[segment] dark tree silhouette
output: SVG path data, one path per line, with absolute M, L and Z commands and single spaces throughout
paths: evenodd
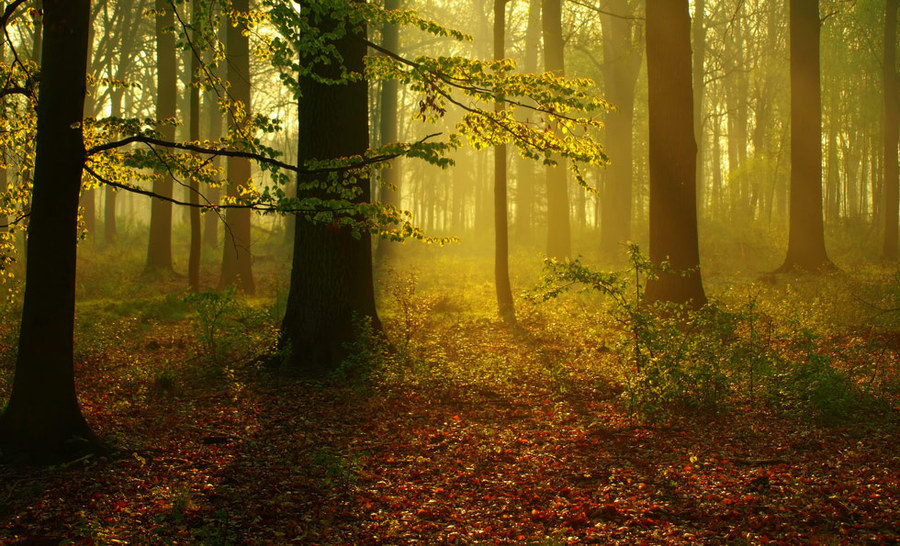
M 820 61 L 819 49 L 820 29 L 819 0 L 790 0 L 790 69 L 791 91 L 791 176 L 789 214 L 789 239 L 786 259 L 779 271 L 799 269 L 813 273 L 832 266 L 825 249 L 822 193 L 822 179 Z
M 687 0 L 650 0 L 646 9 L 646 35 L 649 103 L 650 230 L 650 259 L 656 266 L 668 262 L 668 267 L 647 282 L 646 299 L 650 302 L 664 301 L 701 307 L 706 301 L 700 273 L 696 201 L 696 146 L 693 129 L 693 102 L 691 72 L 691 44 L 689 8 Z
M 303 374 L 320 375 L 336 368 L 347 354 L 346 344 L 356 338 L 358 321 L 369 320 L 376 331 L 381 329 L 375 307 L 370 236 L 356 236 L 347 228 L 336 224 L 324 225 L 298 215 L 295 226 L 295 239 L 290 288 L 280 339 L 280 349 L 284 356 L 283 366 Z M 326 85 L 308 76 L 300 77 L 298 162 L 364 154 L 368 147 L 367 81 L 363 77 L 335 85 Z M 337 27 L 346 26 L 346 33 L 333 44 L 348 71 L 362 75 L 364 66 L 366 28 L 364 24 L 353 25 L 333 18 L 316 3 L 299 2 L 305 13 L 310 13 L 323 35 L 333 32 Z M 318 75 L 326 80 L 340 79 L 341 69 L 338 62 L 327 64 L 301 58 L 301 65 L 307 64 Z M 319 190 L 303 189 L 315 179 L 301 176 L 298 180 L 298 193 L 303 196 L 330 198 Z M 352 182 L 358 191 L 357 200 L 370 200 L 369 180 L 361 176 Z
M 79 196 L 84 158 L 84 148 L 81 127 L 86 85 L 85 79 L 88 45 L 89 0 L 44 0 L 44 36 L 37 116 L 36 158 L 28 239 L 28 258 L 25 277 L 26 284 L 15 374 L 10 400 L 0 420 L 0 443 L 4 456 L 32 463 L 43 463 L 63 460 L 100 449 L 101 445 L 91 431 L 80 410 L 75 392 L 73 351 L 77 224 Z

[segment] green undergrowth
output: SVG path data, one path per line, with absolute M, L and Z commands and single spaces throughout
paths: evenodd
M 517 302 L 518 325 L 510 328 L 493 317 L 493 294 L 479 289 L 480 301 L 452 278 L 477 276 L 464 263 L 390 272 L 383 281 L 382 304 L 391 351 L 362 325 L 363 339 L 341 371 L 342 377 L 373 377 L 384 384 L 412 383 L 438 388 L 520 388 L 524 385 L 562 395 L 575 389 L 588 396 L 617 397 L 622 407 L 638 420 L 658 421 L 687 412 L 724 413 L 740 408 L 767 408 L 783 414 L 835 425 L 854 422 L 895 421 L 900 383 L 897 358 L 898 339 L 900 283 L 889 271 L 876 266 L 824 275 L 786 275 L 712 288 L 709 305 L 698 311 L 642 304 L 640 286 L 651 273 L 644 259 L 634 253 L 631 269 L 608 274 L 579 262 L 551 263 L 541 280 Z M 466 312 L 476 306 L 481 313 Z

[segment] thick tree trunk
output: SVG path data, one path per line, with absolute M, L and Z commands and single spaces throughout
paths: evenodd
M 255 293 L 255 285 L 252 272 L 251 237 L 250 223 L 251 215 L 250 209 L 228 209 L 225 214 L 225 220 L 228 227 L 225 231 L 220 288 L 236 285 L 243 292 L 250 294 Z M 238 119 L 231 115 L 232 126 L 231 130 L 238 133 L 246 131 L 246 122 L 251 116 L 251 86 L 249 66 L 249 39 L 244 33 L 245 28 L 228 25 L 226 41 L 227 79 L 231 85 L 230 89 L 231 97 L 243 104 L 246 118 Z M 251 177 L 251 168 L 249 159 L 229 157 L 226 162 L 228 177 L 228 196 L 237 198 Z M 232 7 L 239 12 L 249 12 L 249 0 L 233 0 Z
M 649 303 L 663 301 L 699 307 L 706 303 L 700 272 L 696 204 L 696 147 L 693 128 L 693 103 L 691 73 L 691 43 L 688 0 L 652 0 L 647 3 L 646 24 L 649 110 L 650 222 L 650 259 L 656 266 L 668 262 L 669 268 L 647 281 L 646 298 Z
M 884 146 L 884 169 L 886 202 L 885 211 L 885 232 L 883 253 L 885 259 L 895 261 L 898 257 L 898 222 L 900 218 L 900 183 L 898 179 L 898 129 L 900 129 L 900 115 L 898 115 L 898 79 L 896 66 L 897 28 L 898 0 L 886 0 L 885 16 L 884 59 L 883 63 L 884 75 L 884 109 L 885 115 Z
M 368 320 L 377 332 L 381 329 L 375 307 L 370 236 L 354 237 L 350 231 L 335 224 L 323 225 L 299 215 L 296 222 L 294 253 L 287 309 L 282 325 L 280 347 L 286 368 L 308 375 L 322 375 L 335 369 L 347 355 L 347 343 L 357 338 L 359 322 Z M 298 162 L 363 154 L 368 147 L 367 81 L 363 78 L 340 85 L 325 85 L 307 77 L 300 78 Z M 348 35 L 336 40 L 334 44 L 348 70 L 362 74 L 366 47 L 362 39 L 366 36 L 365 26 L 349 29 Z M 357 199 L 362 202 L 371 200 L 369 181 L 361 176 L 353 182 L 359 193 Z M 329 197 L 318 190 L 307 189 L 312 179 L 301 177 L 298 181 L 298 193 L 302 196 Z M 327 78 L 337 78 L 340 68 L 333 63 L 312 66 L 316 73 Z M 337 23 L 321 12 L 320 30 L 327 33 Z M 307 13 L 316 8 L 303 1 L 302 6 Z M 313 60 L 301 59 L 301 64 L 314 65 Z
M 74 378 L 73 346 L 75 294 L 77 216 L 84 156 L 83 138 L 80 126 L 84 105 L 90 0 L 44 0 L 45 37 L 39 94 L 35 169 L 30 223 L 28 231 L 28 259 L 23 310 L 15 375 L 10 400 L 0 420 L 0 446 L 5 457 L 32 463 L 49 463 L 96 451 L 101 447 L 82 415 L 77 400 Z
M 399 90 L 399 82 L 395 80 L 387 80 L 382 83 L 380 128 L 382 145 L 398 141 L 399 137 L 398 114 Z M 381 202 L 400 208 L 401 185 L 402 179 L 401 162 L 399 158 L 392 161 L 391 165 L 381 171 L 382 182 L 381 193 Z M 400 43 L 399 29 L 397 25 L 385 23 L 383 29 L 383 40 L 382 47 L 392 52 L 399 53 Z M 378 241 L 376 252 L 376 261 L 381 264 L 393 257 L 399 248 L 397 244 L 385 239 Z M 400 9 L 402 5 L 402 0 L 385 0 L 385 9 L 391 10 Z
M 641 63 L 642 49 L 633 39 L 634 20 L 626 18 L 631 14 L 627 0 L 615 0 L 609 3 L 610 13 L 602 16 L 604 35 L 604 67 L 603 71 L 606 87 L 606 98 L 619 109 L 607 115 L 607 151 L 612 162 L 608 166 L 601 208 L 601 251 L 608 257 L 619 259 L 625 256 L 625 244 L 631 237 L 633 166 L 633 131 L 635 86 Z
M 507 186 L 507 149 L 506 145 L 495 146 L 494 167 L 494 216 L 495 238 L 495 281 L 499 315 L 505 321 L 509 323 L 515 323 L 515 312 L 509 276 L 509 246 L 508 223 Z M 501 59 L 505 57 L 505 32 L 506 8 L 507 0 L 494 0 L 494 59 Z M 502 100 L 497 102 L 495 108 L 498 113 L 503 112 L 505 105 Z
M 564 259 L 571 255 L 571 230 L 569 218 L 569 204 L 566 169 L 567 161 L 559 157 L 558 166 L 547 166 L 547 191 L 548 225 L 547 256 Z M 542 25 L 544 44 L 545 70 L 559 76 L 565 76 L 564 55 L 564 45 L 562 35 L 561 12 L 561 0 L 542 0 Z
M 177 91 L 176 76 L 176 60 L 175 37 L 169 29 L 174 25 L 174 14 L 167 0 L 156 0 L 157 73 L 157 117 L 162 121 L 176 116 Z M 154 198 L 151 202 L 150 235 L 148 249 L 147 270 L 171 271 L 173 267 L 172 250 L 172 203 Z M 161 196 L 171 198 L 173 194 L 173 178 L 168 174 L 159 174 L 153 185 L 153 192 Z M 159 130 L 163 139 L 173 141 L 175 136 L 175 127 L 171 125 L 162 125 Z
M 786 259 L 779 272 L 798 268 L 811 272 L 833 267 L 825 251 L 822 191 L 822 148 L 819 40 L 820 33 L 819 0 L 790 0 L 791 148 L 791 182 L 789 206 L 789 239 Z

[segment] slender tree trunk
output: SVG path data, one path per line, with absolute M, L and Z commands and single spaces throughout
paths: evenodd
M 200 189 L 198 180 L 192 176 L 189 185 L 189 201 L 194 206 L 190 208 L 190 245 L 188 269 L 189 288 L 196 292 L 200 290 L 200 268 L 202 244 L 201 216 L 199 206 L 200 202 L 199 195 Z M 190 99 L 189 140 L 198 141 L 200 137 L 200 92 L 198 71 L 200 67 L 200 62 L 195 53 L 191 50 L 190 59 Z M 200 25 L 201 14 L 199 0 L 192 0 L 192 10 L 191 23 L 195 26 Z M 195 27 L 191 32 L 191 41 L 198 48 L 199 33 Z
M 382 145 L 398 141 L 399 136 L 398 125 L 398 114 L 399 82 L 395 80 L 387 80 L 382 83 L 380 128 Z M 391 162 L 390 166 L 381 170 L 382 184 L 381 202 L 400 208 L 401 185 L 402 179 L 401 162 L 399 158 Z M 400 43 L 399 29 L 396 24 L 384 23 L 382 47 L 392 52 L 399 53 Z M 376 251 L 376 259 L 377 263 L 383 263 L 391 258 L 399 248 L 397 244 L 383 238 L 378 244 Z M 400 9 L 402 5 L 402 0 L 385 0 L 385 9 L 391 10 Z
M 375 306 L 370 236 L 354 237 L 350 230 L 337 224 L 323 225 L 303 216 L 297 216 L 290 290 L 280 338 L 283 366 L 304 374 L 321 375 L 335 369 L 347 355 L 347 343 L 357 338 L 359 321 L 368 321 L 374 331 L 381 330 Z M 306 75 L 299 80 L 302 98 L 299 102 L 298 162 L 363 154 L 368 147 L 367 83 L 364 77 L 339 85 L 325 85 Z M 333 43 L 348 70 L 362 74 L 364 67 L 366 29 L 361 23 Z M 301 2 L 302 8 L 306 13 L 318 13 L 317 23 L 321 31 L 327 33 L 337 24 L 316 4 Z M 335 79 L 340 73 L 340 66 L 320 64 L 310 59 L 300 59 L 301 65 L 309 66 L 318 76 Z M 302 176 L 298 181 L 298 193 L 302 196 L 330 197 L 321 190 L 307 189 L 312 179 Z M 354 183 L 359 193 L 357 199 L 361 202 L 370 201 L 370 182 L 361 176 Z
M 91 431 L 80 410 L 75 390 L 73 344 L 75 299 L 76 243 L 78 204 L 84 158 L 81 125 L 84 103 L 90 0 L 46 0 L 43 5 L 46 30 L 39 94 L 35 168 L 30 225 L 28 231 L 28 265 L 16 368 L 10 400 L 0 420 L 0 444 L 4 456 L 32 464 L 55 462 L 99 450 L 101 445 Z
M 509 277 L 509 248 L 508 225 L 507 186 L 507 145 L 497 145 L 494 151 L 494 216 L 495 238 L 495 281 L 499 314 L 502 319 L 509 323 L 515 323 L 515 312 Z M 505 58 L 505 32 L 506 8 L 507 0 L 494 0 L 494 59 L 501 59 Z M 496 112 L 501 113 L 505 110 L 505 104 L 499 96 L 495 108 Z
M 571 252 L 571 230 L 569 218 L 569 203 L 566 170 L 567 161 L 559 157 L 558 166 L 547 166 L 548 233 L 547 252 L 548 257 L 564 259 L 569 257 Z M 565 76 L 564 53 L 564 45 L 562 35 L 561 10 L 561 0 L 542 0 L 542 24 L 544 44 L 545 70 L 559 76 Z
M 517 156 L 517 176 L 515 182 L 515 198 L 516 208 L 515 221 L 516 239 L 519 244 L 527 244 L 532 242 L 533 226 L 533 214 L 536 198 L 535 194 L 536 172 L 534 160 Z M 528 19 L 525 38 L 523 70 L 527 73 L 538 73 L 538 57 L 541 33 L 541 0 L 529 0 Z M 518 110 L 520 121 L 524 121 L 529 114 L 523 109 Z
M 6 147 L 0 147 L 0 196 L 4 195 L 8 190 L 8 177 L 7 152 Z M 9 223 L 10 219 L 5 215 L 0 215 L 0 241 L 4 240 L 9 229 Z M 0 63 L 5 63 L 5 40 L 0 40 Z M 0 1 L 0 10 L 5 10 L 6 6 L 6 1 Z
M 812 272 L 833 266 L 827 256 L 825 247 L 822 193 L 822 141 L 819 43 L 820 30 L 819 0 L 790 0 L 791 146 L 791 182 L 789 208 L 790 221 L 788 250 L 785 261 L 778 271 L 785 271 L 797 268 Z
M 116 210 L 117 196 L 116 190 L 111 186 L 104 187 L 104 196 L 105 200 L 104 209 L 104 237 L 106 245 L 111 246 L 116 244 L 118 238 Z M 111 116 L 117 118 L 122 116 L 122 101 L 123 93 L 121 89 L 115 89 L 110 93 L 111 107 Z
M 698 218 L 703 218 L 704 212 L 704 197 L 706 188 L 704 115 L 705 83 L 706 37 L 707 33 L 706 22 L 706 0 L 695 0 L 695 11 L 692 23 L 693 61 L 692 84 L 694 96 L 694 131 L 697 148 L 696 174 Z
M 633 129 L 636 81 L 641 62 L 642 48 L 633 40 L 634 21 L 627 18 L 631 13 L 626 0 L 613 0 L 609 5 L 610 13 L 602 16 L 604 35 L 604 75 L 607 98 L 619 109 L 607 115 L 607 149 L 611 162 L 607 169 L 602 202 L 601 227 L 601 249 L 606 256 L 622 259 L 625 255 L 624 243 L 630 240 L 631 232 L 633 189 Z
M 225 214 L 227 228 L 225 232 L 220 288 L 236 285 L 244 292 L 250 294 L 255 293 L 255 285 L 252 272 L 251 237 L 251 213 L 249 209 L 228 209 Z M 231 131 L 238 133 L 244 132 L 251 115 L 251 86 L 249 66 L 249 38 L 244 34 L 245 28 L 229 25 L 227 29 L 226 47 L 227 69 L 227 80 L 231 84 L 230 91 L 233 99 L 242 102 L 246 118 L 237 119 L 232 111 L 231 118 Z M 240 196 L 242 188 L 246 187 L 251 175 L 250 159 L 229 157 L 226 162 L 229 182 L 228 187 L 228 194 L 231 198 Z M 236 11 L 244 13 L 249 12 L 249 0 L 233 0 L 232 5 Z
M 177 91 L 176 76 L 176 60 L 175 37 L 169 29 L 174 26 L 174 14 L 167 0 L 156 0 L 157 76 L 157 117 L 163 121 L 176 116 Z M 171 271 L 173 267 L 172 252 L 172 203 L 154 198 L 151 202 L 150 235 L 148 249 L 147 270 Z M 160 174 L 153 183 L 153 192 L 164 197 L 171 198 L 173 194 L 173 177 L 168 174 Z M 173 142 L 175 135 L 175 127 L 169 124 L 164 124 L 159 128 L 162 138 Z
M 696 145 L 694 141 L 690 22 L 688 0 L 649 0 L 646 9 L 646 28 L 649 108 L 650 224 L 650 259 L 656 266 L 668 262 L 669 268 L 647 281 L 646 298 L 649 302 L 665 301 L 699 307 L 706 303 L 700 272 L 696 204 Z
M 898 0 L 886 0 L 885 15 L 884 64 L 884 109 L 885 115 L 884 146 L 884 171 L 886 204 L 885 209 L 885 232 L 883 253 L 886 260 L 896 261 L 898 257 L 898 222 L 900 222 L 900 186 L 898 180 L 898 128 L 900 128 L 900 116 L 898 112 L 898 79 L 896 65 Z
M 91 244 L 95 242 L 96 238 L 96 193 L 94 188 L 82 188 L 80 199 L 81 213 L 87 240 Z M 96 102 L 94 95 L 96 89 L 92 87 L 87 87 L 84 104 L 83 117 L 95 117 Z M 94 42 L 93 19 L 89 23 L 87 69 L 88 73 L 93 73 L 93 57 L 97 54 L 94 50 Z
M 205 103 L 204 108 L 208 115 L 208 139 L 213 140 L 221 139 L 223 126 L 223 116 L 218 103 L 218 95 L 213 91 L 208 91 L 205 95 Z M 203 240 L 206 247 L 214 249 L 218 248 L 219 236 L 218 230 L 221 219 L 219 214 L 210 212 L 204 215 Z M 218 205 L 221 191 L 219 187 L 207 186 L 205 195 L 207 202 Z M 218 30 L 219 40 L 224 42 L 226 30 L 224 24 L 220 24 Z M 213 158 L 213 165 L 218 168 L 220 164 L 219 158 Z M 217 76 L 221 74 L 221 68 L 217 66 L 214 70 Z M 208 63 L 213 61 L 214 53 L 210 52 Z

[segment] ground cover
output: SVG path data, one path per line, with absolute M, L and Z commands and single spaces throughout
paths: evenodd
M 451 256 L 384 274 L 380 287 L 383 318 L 393 346 L 364 342 L 335 378 L 315 382 L 286 376 L 259 355 L 272 345 L 277 328 L 279 272 L 273 270 L 259 299 L 212 293 L 199 297 L 180 293 L 177 278 L 147 281 L 132 290 L 126 307 L 112 289 L 85 288 L 79 304 L 78 383 L 85 414 L 97 432 L 118 449 L 114 456 L 84 459 L 50 469 L 0 467 L 0 542 L 99 544 L 126 543 L 310 543 L 321 544 L 436 543 L 848 543 L 900 541 L 900 453 L 897 449 L 896 319 L 887 311 L 896 289 L 886 271 L 812 281 L 804 278 L 756 281 L 715 291 L 723 309 L 714 325 L 679 333 L 664 329 L 644 331 L 615 320 L 615 304 L 592 294 L 577 294 L 540 304 L 520 301 L 518 327 L 506 326 L 491 317 L 489 285 L 481 278 L 482 265 Z M 646 336 L 642 351 L 682 372 L 649 376 L 630 361 L 635 337 Z M 6 346 L 0 389 L 7 395 L 11 373 Z M 465 286 L 442 281 L 441 271 L 451 271 Z M 767 358 L 735 357 L 752 348 Z M 688 388 L 688 383 L 711 385 L 716 392 Z M 86 272 L 83 286 L 102 286 Z M 653 389 L 654 381 L 671 383 L 670 389 Z M 692 342 L 685 356 L 676 351 Z

